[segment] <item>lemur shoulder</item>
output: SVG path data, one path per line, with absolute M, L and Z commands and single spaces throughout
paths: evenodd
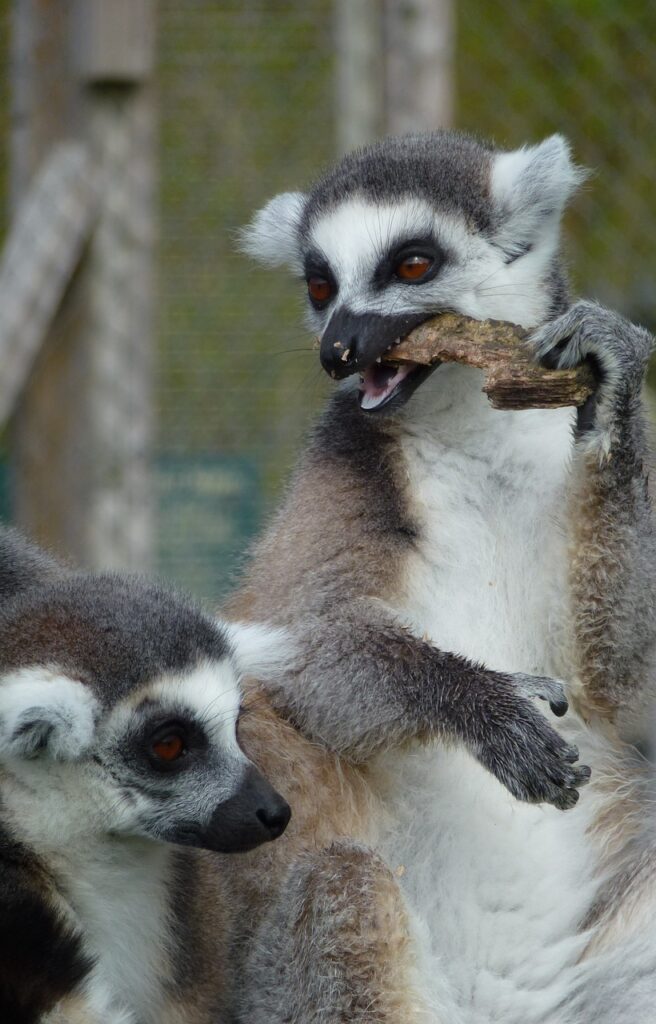
M 245 748 L 295 807 L 292 825 L 279 844 L 225 867 L 226 901 L 259 914 L 257 928 L 237 911 L 225 947 L 239 952 L 251 983 L 233 993 L 234 1015 L 245 1024 L 428 1021 L 443 1024 L 653 1021 L 656 969 L 654 842 L 646 774 L 629 745 L 653 693 L 656 586 L 654 527 L 647 489 L 645 431 L 640 392 L 652 343 L 648 333 L 590 301 L 571 304 L 559 253 L 561 212 L 582 178 L 560 136 L 508 153 L 453 132 L 389 139 L 347 157 L 309 191 L 276 196 L 243 234 L 247 250 L 265 263 L 285 263 L 308 284 L 310 325 L 320 336 L 320 361 L 340 382 L 307 447 L 281 508 L 258 545 L 228 614 L 293 629 L 299 651 L 293 671 L 265 681 L 272 707 L 248 718 L 241 733 Z M 414 326 L 444 309 L 479 318 L 505 319 L 533 329 L 534 355 L 549 365 L 572 366 L 589 359 L 598 373 L 597 391 L 581 410 L 498 412 L 488 407 L 478 370 L 449 364 L 432 369 L 384 364 L 386 350 Z M 566 710 L 557 679 L 564 680 L 571 709 L 556 730 L 532 699 L 541 696 L 560 715 Z
M 267 665 L 281 639 L 276 633 L 226 628 L 183 597 L 136 578 L 88 575 L 69 571 L 11 530 L 0 529 L 0 1021 L 14 1024 L 216 1024 L 225 988 L 216 937 L 226 925 L 223 907 L 215 895 L 213 851 L 243 852 L 282 834 L 290 816 L 287 805 L 242 753 L 236 738 L 240 671 Z

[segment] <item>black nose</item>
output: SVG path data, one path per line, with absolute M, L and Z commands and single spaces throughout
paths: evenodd
M 414 327 L 428 318 L 428 312 L 390 316 L 374 313 L 354 314 L 344 307 L 334 312 L 321 338 L 320 359 L 323 367 L 333 378 L 340 379 L 367 368 L 399 338 L 404 337 Z
M 269 804 L 268 806 L 259 808 L 256 812 L 256 816 L 262 824 L 269 832 L 272 839 L 278 838 L 285 830 L 291 817 L 291 810 L 288 804 L 279 796 L 276 802 Z
M 208 826 L 202 830 L 202 841 L 197 844 L 218 852 L 240 852 L 250 850 L 263 843 L 277 839 L 285 830 L 291 817 L 291 809 L 283 798 L 252 765 L 246 768 L 240 784 L 233 796 L 216 806 Z
M 321 339 L 320 357 L 323 368 L 334 378 L 341 379 L 348 376 L 367 365 L 375 359 L 379 352 L 374 350 L 377 346 L 377 340 L 383 336 L 385 318 L 376 314 L 356 315 L 345 309 L 335 311 L 328 324 Z M 375 353 L 369 358 L 369 350 Z

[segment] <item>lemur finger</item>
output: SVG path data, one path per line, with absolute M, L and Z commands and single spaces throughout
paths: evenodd
M 568 769 L 559 774 L 553 779 L 556 797 L 553 801 L 556 806 L 560 807 L 563 800 L 565 805 L 560 808 L 565 809 L 575 803 L 578 799 L 578 790 L 590 781 L 591 771 L 589 767 L 585 765 L 580 765 L 574 768 Z M 571 796 L 575 793 L 576 797 Z
M 567 774 L 566 784 L 559 787 L 559 792 L 554 804 L 558 809 L 565 810 L 569 809 L 575 805 L 578 801 L 580 796 L 579 789 L 588 784 L 591 776 L 591 769 L 585 765 L 580 765 L 574 771 Z
M 548 702 L 552 711 L 556 716 L 561 717 L 566 714 L 569 706 L 565 693 L 564 682 L 547 677 L 517 674 L 513 677 L 520 692 L 525 696 L 542 700 Z
M 571 341 L 571 334 L 561 340 L 551 348 L 543 352 L 539 357 L 540 364 L 547 369 L 557 369 L 562 365 L 563 353 Z
M 586 316 L 590 315 L 592 309 L 596 309 L 595 304 L 582 302 L 577 304 L 561 316 L 545 324 L 533 333 L 529 340 L 529 344 L 538 360 L 551 369 L 561 365 L 560 359 L 572 340 L 573 335 L 581 328 Z
M 575 789 L 565 789 L 560 790 L 559 794 L 554 802 L 554 806 L 558 809 L 563 810 L 568 810 L 575 806 L 579 799 L 579 792 Z

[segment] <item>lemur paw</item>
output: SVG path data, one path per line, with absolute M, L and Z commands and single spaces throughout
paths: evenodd
M 599 381 L 596 391 L 579 410 L 578 421 L 579 434 L 584 434 L 594 429 L 606 432 L 612 429 L 614 415 L 625 413 L 626 403 L 639 396 L 653 342 L 651 335 L 644 329 L 632 324 L 622 316 L 591 301 L 581 300 L 573 305 L 562 315 L 544 325 L 532 335 L 530 342 L 536 357 L 545 367 L 553 369 L 573 368 L 586 361 L 591 363 Z
M 552 727 L 531 701 L 535 697 L 548 701 L 554 713 L 560 716 L 566 712 L 567 705 L 562 684 L 553 679 L 517 674 L 506 678 L 510 686 L 510 712 L 504 720 L 495 722 L 484 749 L 479 749 L 479 759 L 506 787 L 519 800 L 534 803 L 545 802 L 563 810 L 573 807 L 579 799 L 579 788 L 588 782 L 591 772 L 587 766 L 576 764 L 579 756 L 577 748 L 567 743 Z

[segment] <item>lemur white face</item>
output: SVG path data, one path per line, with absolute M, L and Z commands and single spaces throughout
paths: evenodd
M 86 685 L 41 667 L 20 669 L 0 679 L 0 784 L 5 813 L 16 822 L 18 835 L 27 835 L 36 849 L 96 836 L 138 836 L 225 852 L 249 849 L 283 833 L 289 819 L 289 807 L 246 758 L 237 743 L 236 726 L 240 702 L 239 684 L 229 657 L 216 662 L 206 661 L 187 671 L 155 680 L 108 710 L 103 708 Z
M 369 412 L 382 407 L 394 396 L 423 381 L 428 372 L 414 364 L 385 364 L 385 354 L 418 324 L 442 311 L 449 310 L 479 319 L 494 318 L 525 324 L 537 323 L 544 315 L 548 299 L 540 284 L 545 254 L 537 261 L 534 254 L 509 263 L 501 248 L 468 227 L 463 217 L 436 214 L 427 203 L 410 200 L 393 205 L 376 205 L 362 198 L 350 200 L 322 218 L 311 230 L 305 264 L 312 324 L 321 336 L 322 359 L 332 376 L 342 376 L 330 349 L 346 364 L 355 343 L 360 354 L 360 406 Z
M 280 195 L 261 211 L 243 235 L 244 249 L 267 263 L 288 262 L 303 275 L 308 289 L 309 322 L 319 335 L 322 366 L 336 379 L 358 373 L 360 407 L 367 412 L 398 407 L 432 371 L 414 364 L 386 364 L 385 354 L 418 324 L 442 311 L 453 311 L 479 319 L 507 319 L 529 328 L 548 317 L 553 297 L 554 261 L 558 251 L 560 214 L 566 200 L 581 176 L 570 160 L 566 143 L 557 135 L 541 145 L 506 154 L 485 150 L 471 140 L 459 178 L 456 158 L 467 150 L 461 138 L 455 148 L 446 135 L 435 137 L 435 180 L 426 169 L 425 140 L 415 173 L 424 175 L 423 187 L 412 195 L 413 149 L 418 140 L 409 137 L 405 154 L 402 140 L 392 140 L 348 159 L 307 197 L 295 192 Z M 450 179 L 444 200 L 431 202 L 429 195 L 440 193 L 440 166 Z M 476 191 L 476 217 L 465 200 L 467 191 Z

